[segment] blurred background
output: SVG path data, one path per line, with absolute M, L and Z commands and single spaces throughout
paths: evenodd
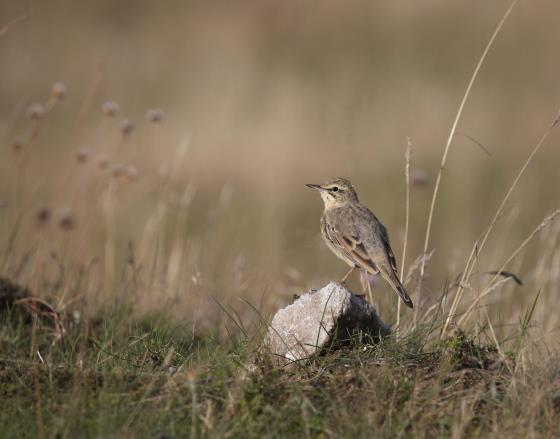
M 266 313 L 290 302 L 292 295 L 342 277 L 347 267 L 327 250 L 318 233 L 322 201 L 303 185 L 336 176 L 350 177 L 363 200 L 387 226 L 399 265 L 402 257 L 405 220 L 405 153 L 408 136 L 413 144 L 410 225 L 405 272 L 422 252 L 430 199 L 446 139 L 474 66 L 510 1 L 392 1 L 310 2 L 260 0 L 248 1 L 4 1 L 0 1 L 0 239 L 3 275 L 15 278 L 61 306 L 97 305 L 130 300 L 138 310 L 157 310 L 204 325 L 219 318 L 211 296 L 244 312 L 247 307 L 236 298 L 249 300 Z M 471 93 L 449 155 L 436 208 L 429 250 L 435 250 L 429 264 L 421 306 L 425 308 L 439 300 L 445 285 L 461 274 L 476 239 L 484 232 L 503 197 L 531 150 L 556 116 L 560 105 L 559 2 L 551 0 L 519 1 L 492 48 Z M 497 270 L 546 215 L 560 207 L 559 133 L 553 131 L 521 180 L 479 259 L 479 271 Z M 557 302 L 559 274 L 558 228 L 553 224 L 543 230 L 506 268 L 524 280 L 524 287 L 507 282 L 484 302 L 500 329 L 518 320 L 538 290 L 543 290 L 536 315 L 543 332 L 553 330 L 559 322 L 545 310 Z M 397 299 L 382 283 L 373 290 L 383 317 L 394 322 Z M 465 302 L 490 278 L 482 274 L 473 278 Z M 357 275 L 349 284 L 359 290 Z M 414 278 L 407 287 L 416 290 Z

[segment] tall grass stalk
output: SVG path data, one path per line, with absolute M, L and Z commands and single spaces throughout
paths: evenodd
M 198 418 L 197 413 L 198 402 L 197 397 L 197 392 L 195 376 L 193 371 L 189 371 L 187 374 L 187 378 L 191 395 L 191 427 L 190 434 L 193 439 L 197 437 L 197 422 Z
M 505 268 L 521 251 L 534 237 L 539 232 L 544 228 L 551 224 L 560 214 L 560 208 L 548 216 L 538 225 L 507 259 L 489 282 L 482 292 L 473 300 L 459 321 L 459 324 L 463 323 L 470 316 L 472 312 L 482 299 L 487 296 L 493 291 L 494 291 L 497 285 L 497 281 L 501 273 Z M 444 330 L 446 330 L 449 323 L 450 317 L 453 315 L 450 313 L 447 318 Z M 504 281 L 508 281 L 507 277 Z
M 404 270 L 409 229 L 410 207 L 410 165 L 413 146 L 410 138 L 407 136 L 407 145 L 405 153 L 405 172 L 406 194 L 405 229 L 400 274 L 401 281 L 404 282 Z M 398 334 L 400 324 L 401 304 L 401 300 L 397 297 L 397 318 L 396 329 Z
M 474 83 L 490 49 L 503 26 L 518 0 L 513 0 L 495 29 L 484 50 L 476 66 L 466 89 L 464 95 L 460 104 L 445 146 L 433 193 L 429 212 L 423 251 L 423 257 L 420 272 L 420 278 L 418 286 L 418 293 L 416 299 L 417 304 L 413 323 L 417 323 L 421 301 L 423 281 L 425 270 L 425 256 L 428 250 L 431 228 L 435 205 L 443 172 L 454 135 L 456 131 L 459 120 L 463 112 L 464 107 L 469 96 Z
M 444 336 L 451 320 L 461 300 L 464 289 L 464 284 L 465 280 L 469 279 L 474 269 L 473 257 L 475 253 L 475 248 L 479 254 L 484 247 L 490 234 L 498 220 L 502 214 L 506 204 L 525 171 L 535 155 L 540 149 L 554 128 L 560 121 L 560 110 L 540 139 L 521 168 L 513 182 L 506 193 L 480 243 L 475 242 L 465 268 L 456 294 L 451 307 L 448 313 L 442 332 L 442 336 Z M 542 228 L 542 224 L 528 237 L 529 241 L 535 233 Z M 526 244 L 522 244 L 522 248 Z

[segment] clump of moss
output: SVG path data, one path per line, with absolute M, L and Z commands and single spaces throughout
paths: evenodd
M 497 350 L 494 346 L 483 344 L 473 337 L 467 334 L 462 330 L 459 329 L 451 336 L 439 343 L 439 349 L 441 356 L 441 365 L 445 364 L 453 370 L 472 369 L 482 369 L 487 370 L 494 369 L 501 360 Z

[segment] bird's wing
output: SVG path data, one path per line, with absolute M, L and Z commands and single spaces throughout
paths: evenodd
M 335 244 L 345 253 L 348 258 L 356 263 L 356 265 L 370 272 L 375 273 L 379 271 L 376 264 L 371 257 L 360 237 L 358 231 L 355 227 L 349 226 L 343 229 L 335 227 L 327 223 L 325 229 L 331 242 Z
M 386 254 L 391 268 L 396 275 L 397 272 L 397 266 L 394 254 L 391 248 L 388 233 L 385 227 L 381 222 L 377 221 L 379 228 L 379 234 L 383 245 L 386 251 Z
M 382 245 L 384 250 L 383 255 L 384 260 L 379 262 L 378 265 L 380 268 L 380 275 L 389 283 L 408 308 L 413 308 L 413 303 L 399 279 L 397 271 L 397 266 L 393 252 L 391 248 L 387 231 L 385 227 L 378 221 L 375 224 L 380 240 L 379 244 Z

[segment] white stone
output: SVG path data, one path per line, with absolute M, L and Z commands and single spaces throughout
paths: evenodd
M 334 343 L 346 339 L 361 331 L 374 336 L 384 336 L 390 334 L 390 329 L 378 316 L 374 307 L 366 301 L 364 297 L 355 295 L 344 286 L 334 281 L 319 290 L 312 290 L 296 299 L 294 303 L 278 311 L 274 317 L 269 327 L 265 342 L 273 361 L 278 364 L 284 365 L 308 359 Z

